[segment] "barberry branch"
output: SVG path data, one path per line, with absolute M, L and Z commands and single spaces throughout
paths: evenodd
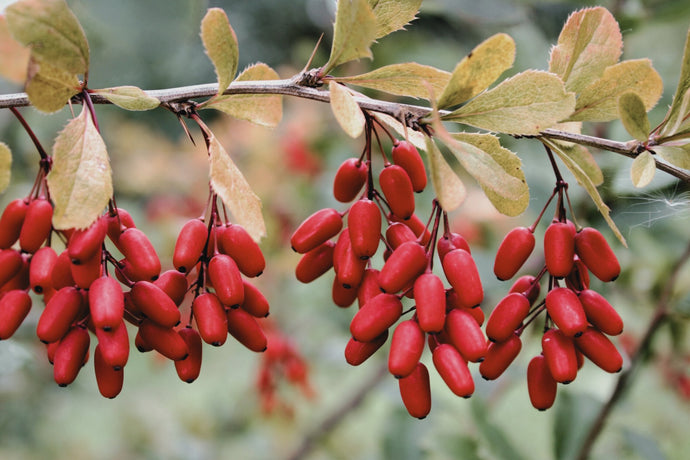
M 654 314 L 636 350 L 630 359 L 630 365 L 619 376 L 614 389 L 609 398 L 603 406 L 591 426 L 576 458 L 580 460 L 588 459 L 594 444 L 603 430 L 604 425 L 615 406 L 628 388 L 634 374 L 644 358 L 649 354 L 652 342 L 657 333 L 668 318 L 671 312 L 670 304 L 672 295 L 681 269 L 690 259 L 690 245 L 688 245 L 673 267 L 661 294 L 657 302 Z
M 312 81 L 306 77 L 310 72 L 304 72 L 289 79 L 256 81 L 234 81 L 223 94 L 265 94 L 289 96 L 329 103 L 331 98 L 329 92 L 314 86 Z M 646 149 L 639 141 L 620 142 L 602 138 L 552 129 L 544 129 L 538 137 L 561 140 L 612 152 L 634 158 Z M 423 106 L 374 99 L 361 95 L 354 95 L 355 100 L 362 110 L 383 113 L 402 121 L 409 127 L 418 128 L 424 118 L 431 114 L 431 109 Z M 203 84 L 145 91 L 148 96 L 155 97 L 164 104 L 189 101 L 193 99 L 213 97 L 219 88 L 216 83 Z M 15 93 L 0 95 L 0 108 L 23 107 L 32 105 L 26 93 Z M 655 158 L 656 168 L 690 184 L 690 174 Z M 91 94 L 91 101 L 95 104 L 110 104 L 110 100 L 99 94 Z M 81 98 L 76 98 L 72 103 L 81 103 Z M 439 111 L 442 116 L 445 111 Z

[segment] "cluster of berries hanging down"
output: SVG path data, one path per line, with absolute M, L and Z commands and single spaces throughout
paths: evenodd
M 468 244 L 461 235 L 451 232 L 446 214 L 435 200 L 430 218 L 425 224 L 415 213 L 415 192 L 421 192 L 426 186 L 427 178 L 423 160 L 411 142 L 394 140 L 390 163 L 382 147 L 383 167 L 378 176 L 379 189 L 375 187 L 371 143 L 373 127 L 370 123 L 365 148 L 360 158 L 350 158 L 342 164 L 335 175 L 333 193 L 338 201 L 346 203 L 356 200 L 344 213 L 331 208 L 321 210 L 308 217 L 291 236 L 291 247 L 302 256 L 296 268 L 296 278 L 305 283 L 313 281 L 333 268 L 335 273 L 332 289 L 333 302 L 340 307 L 348 307 L 357 301 L 359 307 L 350 324 L 351 338 L 345 349 L 345 358 L 350 365 L 359 365 L 375 353 L 392 335 L 388 359 L 389 372 L 397 378 L 403 403 L 412 416 L 423 419 L 431 410 L 431 394 L 428 368 L 420 360 L 426 345 L 431 350 L 434 366 L 452 392 L 466 398 L 474 393 L 474 381 L 467 363 L 482 361 L 487 351 L 487 340 L 481 329 L 484 318 L 480 305 L 484 295 L 479 275 Z M 437 252 L 449 287 L 432 271 L 435 251 Z M 372 258 L 382 248 L 384 262 L 380 269 L 374 268 Z M 403 298 L 412 299 L 416 305 L 404 311 Z M 346 215 L 347 227 L 343 228 Z
M 134 342 L 140 352 L 154 350 L 173 361 L 180 380 L 191 383 L 199 376 L 202 360 L 202 341 L 217 347 L 222 345 L 229 334 L 252 351 L 261 352 L 267 348 L 267 340 L 259 321 L 269 314 L 269 304 L 261 292 L 244 278 L 257 277 L 265 268 L 265 259 L 259 247 L 242 226 L 229 223 L 227 216 L 219 211 L 215 194 L 211 194 L 205 217 L 191 220 L 184 225 L 177 239 L 173 259 L 174 269 L 161 272 L 161 262 L 150 240 L 135 224 L 130 214 L 111 203 L 109 210 L 86 229 L 57 230 L 52 227 L 53 207 L 45 177 L 51 166 L 49 159 L 41 162 L 42 168 L 28 197 L 9 202 L 0 219 L 0 340 L 11 337 L 29 313 L 32 305 L 30 290 L 43 297 L 45 308 L 39 317 L 36 332 L 39 339 L 45 344 L 48 358 L 53 367 L 54 380 L 62 387 L 72 383 L 89 358 L 91 336 L 97 339 L 93 360 L 98 388 L 103 396 L 113 398 L 119 394 L 123 386 L 124 368 L 129 358 L 130 342 L 125 320 L 138 328 Z M 185 302 L 188 293 L 193 293 L 191 304 Z
M 513 278 L 525 263 L 535 247 L 535 229 L 553 198 L 557 196 L 555 216 L 545 231 L 543 243 L 544 268 L 536 275 L 523 275 L 516 280 L 508 293 L 496 306 L 487 320 L 486 333 L 491 342 L 484 360 L 479 367 L 481 375 L 489 381 L 498 378 L 518 355 L 522 346 L 520 337 L 526 327 L 544 313 L 545 319 L 541 342 L 542 353 L 532 358 L 527 369 L 527 383 L 530 400 L 535 409 L 545 410 L 551 407 L 555 401 L 558 383 L 567 384 L 575 379 L 586 358 L 605 371 L 612 373 L 620 371 L 623 364 L 622 356 L 608 337 L 621 334 L 623 327 L 622 319 L 608 301 L 600 294 L 590 288 L 590 273 L 603 282 L 614 281 L 620 274 L 619 262 L 602 234 L 593 227 L 579 228 L 566 216 L 567 184 L 560 175 L 548 148 L 557 182 L 553 192 L 536 221 L 531 227 L 516 227 L 505 236 L 496 254 L 494 272 L 498 279 L 504 281 Z M 548 292 L 539 303 L 541 279 L 548 274 Z

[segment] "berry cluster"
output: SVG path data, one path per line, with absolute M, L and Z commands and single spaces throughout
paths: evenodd
M 521 348 L 520 334 L 544 311 L 546 317 L 541 343 L 543 352 L 531 360 L 527 370 L 528 393 L 533 407 L 544 411 L 554 404 L 558 383 L 566 384 L 573 381 L 584 362 L 585 357 L 607 372 L 618 372 L 622 368 L 623 358 L 608 337 L 620 334 L 624 325 L 617 312 L 603 296 L 590 288 L 590 272 L 604 283 L 615 280 L 621 272 L 619 262 L 602 234 L 594 228 L 576 228 L 575 224 L 566 218 L 564 200 L 567 196 L 567 184 L 559 178 L 553 194 L 533 226 L 513 228 L 504 238 L 496 254 L 494 272 L 499 280 L 508 280 L 514 277 L 533 251 L 535 244 L 534 230 L 553 197 L 558 195 L 557 210 L 544 235 L 543 246 L 545 264 L 537 276 L 524 275 L 515 282 L 506 296 L 496 305 L 487 322 L 486 333 L 491 342 L 484 361 L 479 368 L 481 375 L 488 380 L 497 379 L 519 353 Z M 535 303 L 540 295 L 540 280 L 548 273 L 548 291 L 541 302 Z
M 332 291 L 333 303 L 346 308 L 357 300 L 359 307 L 350 324 L 351 338 L 345 349 L 346 361 L 352 365 L 359 365 L 375 353 L 387 340 L 390 329 L 394 327 L 390 347 L 388 365 L 390 373 L 399 379 L 400 394 L 409 414 L 419 418 L 426 417 L 431 407 L 429 372 L 420 360 L 426 343 L 432 352 L 434 366 L 450 389 L 460 397 L 468 397 L 474 392 L 474 382 L 467 362 L 481 362 L 487 350 L 487 341 L 481 329 L 484 317 L 479 305 L 483 299 L 482 284 L 468 245 L 462 236 L 450 231 L 446 215 L 436 201 L 430 218 L 425 225 L 415 213 L 414 193 L 423 191 L 427 182 L 424 164 L 416 148 L 408 141 L 394 141 L 391 164 L 381 148 L 384 166 L 378 177 L 379 190 L 375 186 L 371 164 L 371 126 L 363 157 L 346 159 L 335 175 L 333 193 L 338 202 L 349 202 L 359 197 L 345 213 L 331 208 L 318 211 L 306 219 L 294 232 L 291 239 L 292 248 L 302 256 L 296 267 L 296 278 L 305 283 L 313 281 L 333 268 L 335 273 Z M 449 287 L 431 270 L 435 251 L 437 251 Z M 373 267 L 372 258 L 379 250 L 382 241 L 384 264 L 379 270 Z M 416 304 L 404 312 L 403 298 L 411 298 Z M 441 219 L 444 223 L 444 233 L 438 238 Z M 398 323 L 405 313 L 412 316 Z M 343 219 L 347 215 L 347 227 L 343 229 Z

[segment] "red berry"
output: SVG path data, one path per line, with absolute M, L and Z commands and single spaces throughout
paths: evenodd
M 124 312 L 124 295 L 120 284 L 116 279 L 109 276 L 102 276 L 92 283 L 88 292 L 89 306 L 91 317 L 95 327 L 106 330 L 114 329 L 121 323 Z
M 97 328 L 95 333 L 98 340 L 98 346 L 101 351 L 102 358 L 107 364 L 115 369 L 120 369 L 124 367 L 128 360 L 129 354 L 129 336 L 125 322 L 122 318 L 116 327 L 109 331 Z
M 458 296 L 459 300 L 463 306 L 470 308 L 474 307 L 480 304 L 483 299 L 483 289 L 476 265 L 470 253 L 462 249 L 455 249 L 447 254 L 443 260 L 442 265 L 446 277 Z
M 446 309 L 446 295 L 443 283 L 438 276 L 430 272 L 421 275 L 415 280 L 413 289 L 414 297 L 416 304 L 416 312 L 419 325 L 423 331 L 433 333 L 441 331 L 445 323 Z
M 125 229 L 136 227 L 132 217 L 125 209 L 117 208 L 114 215 L 108 214 L 106 218 L 107 226 L 107 234 L 109 239 L 120 249 L 119 242 L 119 238 Z
M 463 249 L 470 253 L 471 251 L 468 243 L 463 236 L 458 233 L 451 232 L 443 235 L 443 237 L 438 240 L 437 245 L 437 250 L 439 258 L 442 261 L 447 253 L 455 249 Z
M 335 245 L 333 259 L 334 268 L 338 280 L 345 288 L 356 288 L 362 281 L 366 267 L 367 261 L 359 258 L 353 251 L 349 234 L 349 229 L 346 228 L 340 235 Z
M 433 351 L 433 363 L 438 372 L 450 390 L 458 396 L 465 398 L 469 398 L 474 391 L 475 387 L 474 382 L 466 361 L 454 346 L 447 344 L 439 344 Z
M 578 256 L 576 255 L 573 262 L 573 267 L 571 271 L 565 279 L 566 283 L 566 286 L 575 291 L 581 291 L 589 288 L 590 282 L 589 272 L 586 266 Z
M 40 294 L 52 288 L 52 278 L 53 268 L 57 260 L 58 256 L 54 249 L 50 247 L 43 247 L 36 252 L 31 258 L 30 269 L 29 275 L 31 288 L 37 293 Z
M 187 346 L 189 352 L 188 356 L 183 359 L 174 361 L 175 368 L 178 376 L 183 382 L 191 383 L 199 377 L 202 361 L 202 341 L 198 332 L 190 327 L 179 329 L 178 333 L 182 338 Z
M 83 263 L 75 264 L 73 260 L 70 264 L 71 275 L 75 285 L 80 288 L 85 289 L 89 289 L 92 283 L 98 279 L 103 274 L 102 255 L 102 251 L 100 247 L 95 254 L 89 259 L 84 260 Z
M 207 225 L 201 219 L 191 219 L 184 224 L 178 235 L 173 254 L 173 266 L 179 271 L 183 273 L 188 273 L 197 263 L 201 257 L 207 242 L 209 230 Z
M 52 227 L 53 207 L 49 200 L 44 197 L 40 197 L 30 202 L 21 229 L 19 237 L 20 246 L 23 251 L 30 253 L 34 253 L 39 249 L 49 236 Z
M 132 227 L 123 231 L 119 238 L 119 248 L 124 256 L 131 265 L 134 273 L 136 273 L 139 279 L 149 281 L 154 280 L 159 276 L 161 269 L 160 261 L 153 246 L 147 236 L 139 229 Z
M 509 293 L 520 293 L 524 295 L 529 299 L 530 305 L 533 305 L 536 300 L 539 296 L 540 292 L 540 286 L 535 277 L 531 275 L 525 275 L 518 278 L 510 288 Z
M 0 299 L 0 340 L 5 340 L 11 337 L 21 324 L 28 314 L 32 306 L 32 302 L 31 298 L 27 292 L 23 290 L 12 290 L 5 293 Z
M 224 254 L 217 254 L 209 261 L 207 274 L 218 298 L 222 304 L 232 308 L 239 306 L 244 301 L 244 288 L 241 274 L 237 265 L 233 259 L 229 256 Z
M 408 175 L 412 184 L 413 190 L 418 193 L 423 191 L 427 183 L 427 178 L 424 163 L 418 151 L 414 145 L 407 141 L 401 141 L 396 143 L 392 150 L 392 158 L 394 163 L 402 167 Z
M 81 292 L 72 286 L 68 286 L 61 289 L 54 295 L 46 305 L 38 321 L 37 328 L 37 336 L 42 342 L 47 343 L 58 341 L 68 332 L 72 324 L 82 312 L 84 301 Z
M 351 322 L 350 327 L 350 331 L 355 339 L 361 342 L 369 342 L 374 340 L 397 321 L 400 317 L 402 313 L 402 304 L 400 300 L 397 296 L 390 294 L 380 294 L 371 299 L 356 313 Z
M 81 327 L 76 326 L 71 328 L 67 334 L 61 339 L 56 349 L 53 359 L 53 367 L 54 379 L 57 384 L 62 387 L 67 386 L 75 380 L 79 371 L 85 362 L 88 354 L 90 339 L 88 331 Z
M 415 207 L 413 186 L 409 177 L 403 168 L 397 165 L 391 165 L 384 168 L 379 177 L 379 183 L 383 194 L 389 206 L 392 213 L 403 220 L 409 219 L 414 213 Z
M 68 243 L 67 248 L 70 258 L 77 263 L 81 263 L 86 260 L 92 258 L 101 248 L 106 236 L 107 226 L 107 222 L 105 217 L 101 217 L 94 222 L 91 226 L 85 229 L 75 230 L 70 237 Z
M 427 254 L 423 246 L 414 241 L 401 244 L 391 255 L 382 268 L 379 275 L 379 283 L 381 288 L 384 292 L 391 293 L 397 292 L 413 282 L 426 269 L 428 262 Z
M 615 280 L 620 275 L 620 265 L 614 253 L 604 237 L 598 230 L 589 227 L 583 229 L 575 235 L 575 248 L 578 256 L 592 273 L 602 281 L 606 282 Z
M 495 342 L 502 342 L 509 339 L 521 324 L 528 314 L 530 309 L 530 303 L 525 295 L 517 293 L 508 293 L 497 305 L 492 312 L 487 322 L 486 333 L 489 339 Z
M 376 253 L 379 243 L 381 231 L 381 213 L 375 202 L 365 198 L 363 198 L 354 203 L 351 207 L 348 214 L 348 226 L 353 252 L 361 259 L 367 259 Z
M 546 360 L 551 375 L 557 382 L 566 384 L 572 382 L 576 377 L 578 369 L 576 351 L 573 340 L 558 329 L 549 329 L 542 337 L 542 345 L 543 355 Z
M 431 238 L 431 234 L 430 230 L 426 227 L 426 223 L 421 220 L 415 213 L 408 219 L 403 219 L 391 213 L 387 216 L 389 221 L 396 223 L 402 223 L 410 228 L 420 241 L 421 245 L 427 245 Z
M 566 335 L 570 337 L 577 337 L 587 328 L 588 324 L 584 310 L 580 301 L 575 293 L 568 288 L 558 287 L 551 290 L 547 295 L 545 301 L 546 307 L 549 315 L 559 329 Z
M 21 271 L 24 263 L 20 252 L 13 249 L 0 250 L 0 286 L 5 285 Z
M 217 239 L 220 252 L 228 255 L 233 258 L 241 272 L 248 277 L 255 277 L 260 275 L 264 271 L 266 263 L 262 252 L 258 244 L 250 235 L 243 226 L 235 224 L 229 224 L 223 227 L 220 227 L 217 233 Z
M 16 199 L 7 205 L 0 218 L 0 249 L 9 249 L 19 238 L 23 223 L 29 206 L 28 202 L 23 199 Z
M 353 338 L 350 338 L 345 348 L 345 352 L 344 352 L 347 363 L 353 366 L 357 366 L 363 363 L 377 351 L 387 340 L 389 333 L 387 329 L 379 336 L 369 342 L 361 342 L 357 341 Z
M 591 361 L 606 372 L 613 373 L 619 372 L 622 369 L 623 361 L 622 357 L 612 342 L 600 331 L 591 326 L 585 330 L 581 336 L 575 338 L 575 343 L 578 349 Z
M 544 255 L 548 271 L 553 277 L 562 278 L 568 275 L 571 271 L 573 267 L 573 261 L 575 253 L 574 236 L 571 226 L 565 222 L 552 222 L 548 227 L 544 236 Z
M 399 323 L 395 328 L 392 336 L 391 347 L 389 353 L 388 366 L 389 372 L 397 378 L 402 378 L 407 376 L 413 372 L 422 354 L 425 343 L 425 335 L 415 320 L 407 320 Z
M 386 231 L 386 240 L 392 249 L 394 250 L 403 243 L 417 240 L 417 237 L 410 227 L 400 222 L 393 222 L 388 227 Z
M 139 333 L 145 344 L 167 358 L 174 361 L 181 360 L 188 356 L 189 352 L 189 348 L 180 334 L 173 328 L 160 325 L 146 318 L 139 326 Z
M 366 182 L 368 169 L 367 163 L 357 158 L 349 158 L 343 162 L 335 174 L 333 188 L 333 193 L 336 200 L 344 203 L 349 202 L 355 199 Z
M 523 227 L 516 227 L 509 232 L 504 238 L 496 254 L 494 265 L 494 272 L 499 280 L 507 280 L 511 278 L 518 272 L 530 255 L 534 248 L 535 244 L 535 238 L 533 232 L 529 228 Z
M 228 332 L 239 342 L 252 351 L 257 352 L 262 352 L 266 350 L 267 346 L 267 339 L 256 319 L 248 313 L 241 309 L 231 309 L 226 312 L 227 316 Z
M 269 302 L 259 289 L 243 279 L 244 295 L 244 299 L 240 307 L 254 317 L 259 318 L 267 317 L 269 314 Z
M 332 288 L 332 299 L 335 305 L 342 308 L 346 308 L 353 304 L 357 298 L 358 292 L 358 288 L 349 287 L 345 287 L 336 277 L 333 281 Z
M 481 362 L 486 354 L 487 348 L 487 342 L 484 334 L 475 320 L 469 312 L 463 309 L 453 309 L 446 315 L 446 324 L 445 329 L 452 343 L 467 361 L 476 362 Z
M 168 270 L 162 273 L 153 283 L 164 291 L 174 302 L 178 307 L 182 303 L 187 292 L 188 284 L 186 276 L 178 271 L 173 269 L 174 270 Z
M 197 325 L 200 336 L 205 342 L 215 346 L 220 346 L 226 341 L 228 333 L 227 318 L 224 308 L 216 295 L 212 293 L 203 293 L 194 299 L 192 306 L 193 315 Z
M 328 271 L 333 265 L 333 259 L 335 243 L 331 241 L 328 241 L 304 254 L 300 259 L 295 269 L 296 278 L 303 283 L 308 283 L 313 281 Z
M 295 231 L 291 237 L 291 245 L 294 251 L 303 254 L 317 247 L 339 233 L 342 228 L 342 218 L 339 212 L 331 208 L 326 208 L 316 212 L 307 218 Z
M 527 384 L 530 400 L 533 406 L 538 410 L 543 411 L 551 407 L 555 400 L 557 389 L 557 383 L 550 373 L 546 360 L 541 354 L 533 358 L 530 362 L 527 369 Z
M 378 283 L 379 270 L 371 268 L 367 268 L 364 273 L 361 283 L 357 289 L 357 295 L 358 305 L 360 308 L 370 299 L 381 293 L 379 282 Z
M 484 361 L 481 362 L 479 368 L 480 373 L 484 379 L 489 380 L 497 379 L 508 367 L 518 355 L 522 346 L 520 338 L 517 334 L 513 333 L 507 341 L 499 342 L 493 342 L 489 344 Z
M 94 356 L 94 368 L 97 385 L 102 396 L 111 399 L 116 397 L 121 392 L 124 381 L 124 373 L 122 368 L 115 369 L 104 360 L 100 343 L 95 347 Z
M 163 290 L 153 283 L 146 281 L 138 281 L 131 287 L 130 296 L 132 302 L 145 316 L 158 325 L 164 328 L 171 328 L 179 323 L 181 318 L 180 313 L 175 303 Z
M 59 254 L 53 267 L 51 279 L 52 287 L 57 290 L 69 286 L 74 286 L 75 282 L 72 276 L 71 267 L 71 263 L 68 252 L 69 251 L 65 250 L 60 254 Z
M 421 419 L 425 418 L 429 413 L 431 409 L 431 394 L 429 374 L 425 365 L 420 362 L 409 376 L 398 380 L 401 397 L 404 404 L 409 414 L 414 417 Z
M 587 289 L 579 293 L 579 299 L 583 307 L 588 320 L 591 324 L 602 332 L 608 335 L 619 335 L 623 330 L 623 322 L 620 316 L 607 300 L 601 295 L 595 291 Z

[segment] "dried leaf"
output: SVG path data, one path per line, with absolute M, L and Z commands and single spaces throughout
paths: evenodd
M 201 25 L 201 36 L 203 44 L 207 54 L 213 63 L 217 77 L 219 86 L 218 94 L 222 94 L 228 87 L 236 74 L 239 56 L 238 42 L 234 31 L 230 24 L 226 14 L 221 8 L 210 8 L 202 20 Z
M 75 74 L 86 74 L 89 66 L 89 47 L 83 30 L 76 17 L 69 8 L 64 0 L 21 0 L 8 6 L 5 11 L 10 30 L 16 39 L 22 44 L 31 48 L 32 56 L 37 60 L 68 73 Z
M 260 200 L 254 193 L 245 178 L 215 136 L 209 133 L 208 143 L 210 166 L 210 180 L 212 188 L 233 215 L 236 222 L 244 227 L 254 240 L 259 241 L 266 233 L 265 225 L 261 210 L 262 206 Z
M 565 91 L 563 83 L 556 75 L 544 71 L 528 70 L 506 80 L 494 88 L 479 95 L 465 105 L 442 118 L 447 121 L 455 121 L 491 131 L 523 135 L 535 135 L 570 115 L 575 105 L 575 94 Z
M 501 74 L 512 66 L 515 56 L 515 44 L 512 38 L 506 34 L 500 33 L 489 38 L 477 46 L 465 57 L 456 66 L 447 85 L 438 100 L 438 107 L 442 109 L 454 106 L 466 101 L 488 88 Z
M 270 94 L 238 94 L 236 95 L 220 95 L 212 98 L 199 106 L 199 108 L 212 108 L 228 114 L 235 118 L 245 120 L 262 126 L 273 127 L 277 126 L 282 118 L 282 96 Z M 279 76 L 269 65 L 258 63 L 246 68 L 235 81 L 278 80 Z
M 428 155 L 430 168 L 430 175 L 436 196 L 442 209 L 448 212 L 452 211 L 461 205 L 464 201 L 466 197 L 466 189 L 460 177 L 454 172 L 446 161 L 432 138 L 425 136 L 426 141 L 426 145 L 425 149 Z
M 155 109 L 160 105 L 160 101 L 156 98 L 149 96 L 142 90 L 135 86 L 122 86 L 118 87 L 107 88 L 93 91 L 93 93 L 101 95 L 114 104 L 124 109 L 132 111 L 143 111 Z
M 644 103 L 636 93 L 629 92 L 621 95 L 618 101 L 618 106 L 619 116 L 625 128 L 633 138 L 641 142 L 647 141 L 650 131 L 650 125 L 645 108 Z
M 337 5 L 337 10 L 334 28 L 334 36 L 329 59 L 322 69 L 323 74 L 328 74 L 331 70 L 339 65 L 356 59 L 372 57 L 370 46 L 377 37 L 378 27 L 377 19 L 369 5 L 368 0 L 340 0 Z
M 338 122 L 343 129 L 350 137 L 355 138 L 359 137 L 363 133 L 365 122 L 365 118 L 362 111 L 352 95 L 347 88 L 334 81 L 329 82 L 330 100 L 330 106 Z
M 25 82 L 30 52 L 30 49 L 23 46 L 12 37 L 9 30 L 5 16 L 0 15 L 0 75 L 9 80 L 16 83 L 21 83 Z
M 29 65 L 27 81 L 25 89 L 30 101 L 35 108 L 41 111 L 48 113 L 56 112 L 64 107 L 71 97 L 77 94 L 81 91 L 79 82 L 75 74 L 50 65 L 46 62 L 40 63 L 31 59 Z
M 368 0 L 371 8 L 376 18 L 377 26 L 375 40 L 398 30 L 403 29 L 405 25 L 414 20 L 423 0 Z
M 631 178 L 634 186 L 640 188 L 644 187 L 652 181 L 656 171 L 656 166 L 655 161 L 651 153 L 645 150 L 634 159 L 631 165 Z
M 663 85 L 660 75 L 652 68 L 650 59 L 640 59 L 624 61 L 609 67 L 605 70 L 601 78 L 597 80 L 583 90 L 578 97 L 575 111 L 567 120 L 572 121 L 610 121 L 618 118 L 618 99 L 623 93 L 634 92 L 641 98 L 647 111 L 653 107 L 662 95 Z
M 413 144 L 418 150 L 426 150 L 426 136 L 419 131 L 415 131 L 409 128 L 406 128 L 398 119 L 382 113 L 375 113 L 374 115 L 377 119 L 391 128 L 404 138 Z
M 686 37 L 684 52 L 681 64 L 681 70 L 679 82 L 673 100 L 659 134 L 664 138 L 671 136 L 679 132 L 679 128 L 682 122 L 687 119 L 690 114 L 690 28 Z
M 652 149 L 657 155 L 667 162 L 682 169 L 690 170 L 690 151 L 681 147 L 661 145 L 659 146 L 654 146 Z
M 404 63 L 385 66 L 367 73 L 355 76 L 335 78 L 336 81 L 374 89 L 396 95 L 420 98 L 427 98 L 429 94 L 428 84 L 432 87 L 435 92 L 441 92 L 446 86 L 450 77 L 449 73 L 432 67 L 415 63 Z
M 48 185 L 55 204 L 53 220 L 56 229 L 85 228 L 95 221 L 105 208 L 112 197 L 113 191 L 110 163 L 105 144 L 94 124 L 87 108 L 84 106 L 80 115 L 70 121 L 57 137 L 53 146 L 53 161 L 51 170 L 47 177 Z
M 0 193 L 4 192 L 10 184 L 11 176 L 12 155 L 9 147 L 4 143 L 0 141 Z
M 570 15 L 560 34 L 557 45 L 551 51 L 549 70 L 561 77 L 565 84 L 566 90 L 578 93 L 601 76 L 606 67 L 616 64 L 622 52 L 622 37 L 618 24 L 613 16 L 606 8 L 600 7 L 582 9 Z

